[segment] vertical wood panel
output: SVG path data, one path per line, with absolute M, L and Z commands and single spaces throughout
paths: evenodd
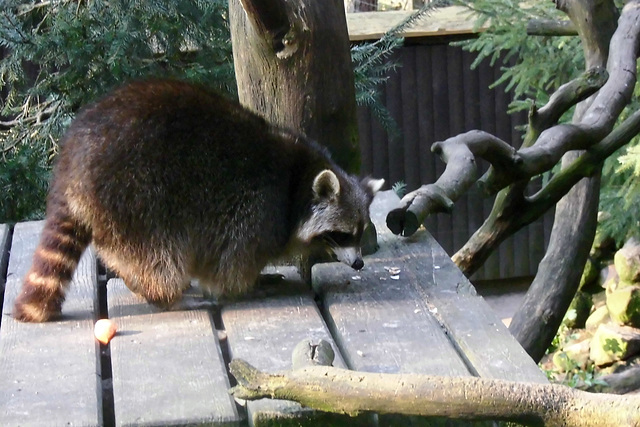
M 449 117 L 450 123 L 449 134 L 452 136 L 460 134 L 466 130 L 465 119 L 467 109 L 464 104 L 464 91 L 462 49 L 447 46 L 447 65 L 449 84 Z M 461 248 L 468 239 L 468 233 L 467 229 L 468 219 L 468 198 L 466 195 L 457 202 L 454 210 L 451 215 L 453 228 L 452 232 L 453 244 L 453 249 L 452 253 Z
M 496 129 L 496 136 L 505 141 L 513 145 L 512 134 L 511 120 L 507 112 L 510 101 L 510 96 L 504 90 L 504 85 L 500 85 L 493 90 L 495 94 L 495 102 L 494 106 Z M 514 236 L 510 236 L 498 247 L 499 261 L 500 277 L 514 277 L 514 270 L 516 259 L 514 255 L 515 248 L 514 245 Z M 492 67 L 494 81 L 498 80 L 501 74 L 500 67 Z
M 450 136 L 449 97 L 448 93 L 449 89 L 449 84 L 447 54 L 447 45 L 434 45 L 432 48 L 432 73 L 433 101 L 432 106 L 433 110 L 434 138 L 435 141 L 442 141 Z M 436 239 L 450 256 L 453 252 L 453 222 L 450 215 L 438 214 L 436 216 L 437 223 L 436 234 Z M 435 169 L 438 176 L 442 174 L 445 168 L 445 163 L 438 159 L 436 163 Z
M 364 171 L 372 172 L 373 158 L 373 148 L 371 142 L 371 126 L 370 113 L 368 109 L 364 107 L 358 107 L 357 112 L 359 142 L 361 157 L 361 163 L 360 170 L 364 175 Z
M 371 144 L 373 152 L 373 164 L 372 175 L 377 177 L 384 178 L 389 182 L 389 174 L 387 148 L 388 144 L 387 139 L 387 134 L 374 114 L 370 113 L 370 125 L 372 142 Z M 380 99 L 385 99 L 385 94 L 386 90 L 384 85 L 380 87 Z
M 401 53 L 402 66 L 400 70 L 400 80 L 402 115 L 402 126 L 404 145 L 404 182 L 412 189 L 418 188 L 421 184 L 420 180 L 419 145 L 419 132 L 418 128 L 419 118 L 418 119 L 419 112 L 417 100 L 418 96 L 416 89 L 417 84 L 416 77 L 416 57 L 415 50 L 403 49 Z
M 420 172 L 421 184 L 434 182 L 437 178 L 435 166 L 436 158 L 431 152 L 431 146 L 434 141 L 433 117 L 432 108 L 433 89 L 431 83 L 433 79 L 431 62 L 432 60 L 431 50 L 429 46 L 416 46 L 412 48 L 416 53 L 417 58 L 416 65 L 416 71 L 417 83 L 416 92 L 418 95 L 419 121 L 420 143 L 419 141 Z M 433 233 L 436 231 L 437 223 L 435 216 L 429 216 L 425 222 L 425 227 Z
M 525 227 L 514 235 L 514 245 L 515 249 L 514 258 L 514 269 L 513 276 L 518 277 L 527 276 L 531 274 L 531 264 L 530 253 L 534 250 L 530 243 L 529 227 Z M 511 129 L 511 138 L 512 144 L 516 147 L 521 147 L 523 131 L 515 128 L 526 122 L 526 112 L 520 112 L 510 115 Z
M 406 182 L 404 171 L 404 142 L 405 132 L 403 124 L 403 102 L 400 84 L 400 80 L 401 76 L 399 72 L 396 72 L 387 80 L 385 97 L 386 99 L 386 106 L 403 131 L 402 137 L 387 137 L 387 149 L 390 185 L 402 180 Z M 393 60 L 401 60 L 400 55 L 394 55 Z
M 496 132 L 495 101 L 495 92 L 488 88 L 494 80 L 493 75 L 493 71 L 487 60 L 478 65 L 479 79 L 480 101 L 480 117 L 481 121 L 480 125 L 480 129 L 495 135 Z M 496 252 L 491 255 L 484 264 L 484 275 L 490 277 L 500 277 L 499 264 L 499 254 Z M 482 206 L 484 218 L 488 217 L 492 209 L 494 198 L 483 198 Z
M 481 122 L 480 113 L 480 97 L 479 72 L 471 70 L 471 65 L 475 59 L 474 55 L 468 52 L 463 52 L 462 73 L 462 81 L 464 89 L 465 125 L 465 130 L 479 129 Z M 467 237 L 471 236 L 484 222 L 483 198 L 475 185 L 466 195 L 468 204 L 467 217 Z M 484 278 L 484 266 L 475 274 Z M 483 167 L 482 162 L 478 162 L 478 167 Z

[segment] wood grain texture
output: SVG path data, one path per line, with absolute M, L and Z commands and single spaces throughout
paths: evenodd
M 402 238 L 393 235 L 384 224 L 386 212 L 398 202 L 397 196 L 390 191 L 378 194 L 371 208 L 373 221 L 378 230 L 378 237 L 381 248 L 376 254 L 365 257 L 365 269 L 358 274 L 360 280 L 349 279 L 355 275 L 338 264 L 324 264 L 315 266 L 313 272 L 313 285 L 322 295 L 326 315 L 345 358 L 353 369 L 387 372 L 410 372 L 447 375 L 472 374 L 490 378 L 502 378 L 520 381 L 547 381 L 534 362 L 530 359 L 486 303 L 428 232 L 420 231 L 410 238 Z M 396 267 L 399 271 L 397 280 L 392 280 L 389 267 Z
M 437 375 L 462 376 L 471 375 L 436 319 L 430 312 L 438 310 L 421 295 L 418 281 L 422 280 L 414 264 L 431 255 L 429 248 L 412 238 L 401 241 L 379 241 L 381 249 L 375 254 L 365 258 L 365 269 L 357 273 L 345 266 L 335 263 L 315 265 L 312 274 L 314 289 L 320 294 L 323 304 L 325 318 L 349 367 L 360 371 L 394 373 L 416 373 Z M 373 219 L 378 229 L 387 227 L 379 222 L 374 212 Z M 377 210 L 375 201 L 371 211 Z
M 229 382 L 217 336 L 210 313 L 206 310 L 160 311 L 130 292 L 121 279 L 111 279 L 107 286 L 109 316 L 118 326 L 118 332 L 110 344 L 112 362 L 114 405 L 116 425 L 157 426 L 192 425 L 239 425 L 240 419 L 235 404 L 228 392 Z
M 333 366 L 346 367 L 315 303 L 312 293 L 307 291 L 291 295 L 277 295 L 226 304 L 222 311 L 222 318 L 227 334 L 231 358 L 241 358 L 259 369 L 271 372 L 292 368 L 291 358 L 294 347 L 304 339 L 318 340 L 323 339 L 331 343 L 336 354 Z M 280 400 L 265 399 L 247 403 L 249 423 L 253 426 L 284 425 L 329 425 L 348 419 L 348 417 L 335 414 L 327 414 L 303 408 L 297 403 Z M 275 270 L 277 274 L 285 275 L 285 282 L 301 281 L 291 268 L 283 267 Z M 291 286 L 283 282 L 283 288 Z
M 44 222 L 17 223 L 14 231 L 8 270 L 0 337 L 0 426 L 53 426 L 57 425 L 90 426 L 102 426 L 102 398 L 99 347 L 93 336 L 93 325 L 97 310 L 97 273 L 95 256 L 91 250 L 85 252 L 75 273 L 63 307 L 61 320 L 38 324 L 28 324 L 15 321 L 11 316 L 14 300 L 20 289 L 23 277 L 29 266 Z
M 430 16 L 424 18 L 401 34 L 402 37 L 439 36 L 461 34 L 473 34 L 474 20 L 463 7 L 451 6 L 435 10 Z M 346 14 L 349 37 L 351 41 L 378 39 L 387 31 L 408 17 L 414 11 L 387 11 L 383 12 L 370 12 L 350 13 Z

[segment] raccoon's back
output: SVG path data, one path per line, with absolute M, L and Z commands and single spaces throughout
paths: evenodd
M 289 190 L 293 160 L 292 149 L 273 136 L 272 128 L 262 119 L 223 97 L 189 84 L 169 81 L 133 83 L 120 89 L 80 113 L 66 134 L 54 180 L 54 186 L 74 200 L 92 227 L 99 225 L 116 224 L 122 234 L 152 234 L 156 231 L 190 226 L 197 229 L 207 222 L 224 221 L 218 227 L 245 228 L 257 211 L 275 209 L 274 216 L 287 223 Z

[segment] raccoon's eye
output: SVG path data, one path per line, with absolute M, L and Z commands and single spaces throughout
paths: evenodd
M 328 232 L 323 234 L 323 238 L 331 244 L 342 247 L 346 246 L 350 246 L 354 244 L 355 238 L 352 234 L 343 232 L 334 231 Z

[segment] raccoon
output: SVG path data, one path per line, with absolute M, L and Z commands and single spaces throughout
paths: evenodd
M 34 258 L 14 307 L 14 317 L 22 321 L 41 322 L 59 316 L 68 284 L 85 248 L 92 243 L 103 262 L 124 280 L 130 289 L 154 304 L 166 307 L 178 301 L 192 278 L 197 278 L 203 288 L 218 296 L 237 296 L 250 290 L 265 265 L 289 254 L 302 253 L 319 247 L 328 249 L 339 260 L 358 270 L 364 266 L 358 242 L 369 219 L 369 204 L 383 181 L 368 179 L 360 181 L 334 164 L 325 150 L 303 136 L 274 126 L 231 100 L 196 85 L 176 81 L 156 80 L 129 83 L 82 110 L 63 137 L 47 200 L 45 225 Z

